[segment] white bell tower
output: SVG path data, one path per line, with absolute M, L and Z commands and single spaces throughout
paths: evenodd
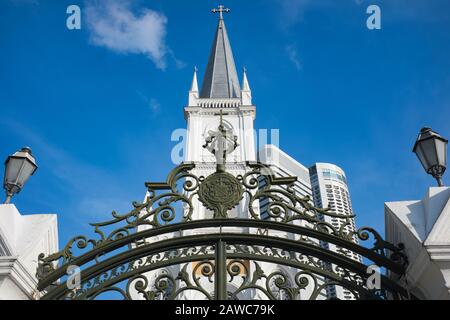
M 188 104 L 184 109 L 185 118 L 187 122 L 187 136 L 185 158 L 185 162 L 192 162 L 196 163 L 195 174 L 199 176 L 208 176 L 216 170 L 216 157 L 204 145 L 209 135 L 218 128 L 222 117 L 222 124 L 228 132 L 237 137 L 237 147 L 226 156 L 226 170 L 235 176 L 247 172 L 246 161 L 257 161 L 253 122 L 256 114 L 256 107 L 252 104 L 251 93 L 245 68 L 243 74 L 242 89 L 239 82 L 232 52 L 223 17 L 223 12 L 229 12 L 220 5 L 218 9 L 212 11 L 220 13 L 216 32 L 200 93 L 198 88 L 197 77 L 197 68 L 195 68 L 191 87 L 189 93 Z M 193 219 L 210 218 L 210 213 L 200 203 Z M 247 215 L 244 209 L 246 201 L 242 201 L 242 208 L 235 208 L 229 216 L 238 216 Z

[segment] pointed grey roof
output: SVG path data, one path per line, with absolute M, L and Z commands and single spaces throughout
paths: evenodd
M 230 44 L 226 30 L 224 21 L 221 15 L 220 15 L 216 32 L 204 78 L 200 95 L 200 98 L 240 98 L 240 86 Z

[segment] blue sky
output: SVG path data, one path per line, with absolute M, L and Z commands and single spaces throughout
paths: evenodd
M 186 127 L 183 113 L 194 65 L 198 66 L 201 81 L 207 61 L 217 18 L 209 12 L 218 1 L 119 1 L 5 0 L 0 2 L 0 156 L 5 157 L 25 145 L 31 145 L 40 167 L 14 202 L 22 213 L 58 213 L 61 243 L 76 234 L 89 232 L 88 223 L 107 219 L 112 210 L 128 211 L 133 200 L 142 200 L 145 192 L 144 181 L 161 181 L 172 167 L 170 152 L 175 143 L 170 140 L 172 130 Z M 246 66 L 257 112 L 255 128 L 280 129 L 280 147 L 306 166 L 319 162 L 333 162 L 346 170 L 358 226 L 369 225 L 384 231 L 383 202 L 422 198 L 428 186 L 435 182 L 423 172 L 411 149 L 421 126 L 430 126 L 446 137 L 450 137 L 450 2 L 443 0 L 338 1 L 324 0 L 280 0 L 244 1 L 228 0 L 224 4 L 233 10 L 225 18 L 238 70 Z M 366 9 L 369 4 L 378 4 L 382 11 L 382 29 L 371 31 L 366 28 Z M 66 7 L 71 4 L 80 5 L 82 12 L 82 30 L 66 29 Z

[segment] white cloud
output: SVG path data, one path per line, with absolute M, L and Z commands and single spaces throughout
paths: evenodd
M 149 105 L 152 111 L 156 112 L 160 110 L 160 105 L 158 101 L 154 98 L 151 98 L 150 101 Z
M 161 106 L 159 102 L 156 98 L 150 98 L 139 90 L 136 90 L 136 92 L 140 98 L 151 111 L 155 114 L 159 112 L 161 108 Z
M 302 70 L 303 67 L 301 62 L 299 56 L 296 46 L 294 44 L 290 44 L 285 47 L 285 49 L 290 61 L 294 64 L 295 68 L 299 71 Z
M 110 0 L 102 1 L 89 1 L 85 10 L 87 23 L 90 33 L 90 41 L 95 45 L 105 47 L 115 52 L 123 54 L 141 54 L 145 55 L 154 62 L 158 69 L 165 69 L 166 65 L 166 56 L 169 51 L 165 43 L 167 23 L 167 17 L 162 13 L 144 8 L 136 15 L 131 9 L 131 2 L 127 0 L 112 1 Z

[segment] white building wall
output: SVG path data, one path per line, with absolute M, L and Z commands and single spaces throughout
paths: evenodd
M 433 299 L 450 300 L 450 187 L 430 187 L 422 200 L 390 202 L 385 203 L 385 216 L 386 240 L 396 245 L 402 243 L 405 248 L 405 253 L 409 262 L 405 275 L 400 279 L 395 275 L 391 275 L 393 279 L 408 289 L 410 293 L 421 299 Z
M 55 214 L 44 214 L 22 215 L 13 204 L 0 204 L 0 299 L 38 299 L 40 295 L 36 289 L 37 283 L 36 274 L 38 263 L 38 254 L 43 253 L 47 256 L 58 251 L 58 239 L 57 218 Z
M 312 201 L 312 192 L 309 174 L 309 172 L 307 168 L 274 145 L 269 144 L 262 147 L 258 152 L 258 160 L 262 163 L 268 165 L 273 174 L 277 177 L 297 177 L 297 180 L 294 184 L 293 189 L 298 197 L 309 197 Z M 260 206 L 261 214 L 263 218 L 268 215 L 266 208 L 269 198 L 265 201 L 261 201 Z M 304 225 L 304 221 L 297 220 L 295 224 Z M 264 183 L 263 179 L 260 183 Z M 274 188 L 278 188 L 276 185 Z

